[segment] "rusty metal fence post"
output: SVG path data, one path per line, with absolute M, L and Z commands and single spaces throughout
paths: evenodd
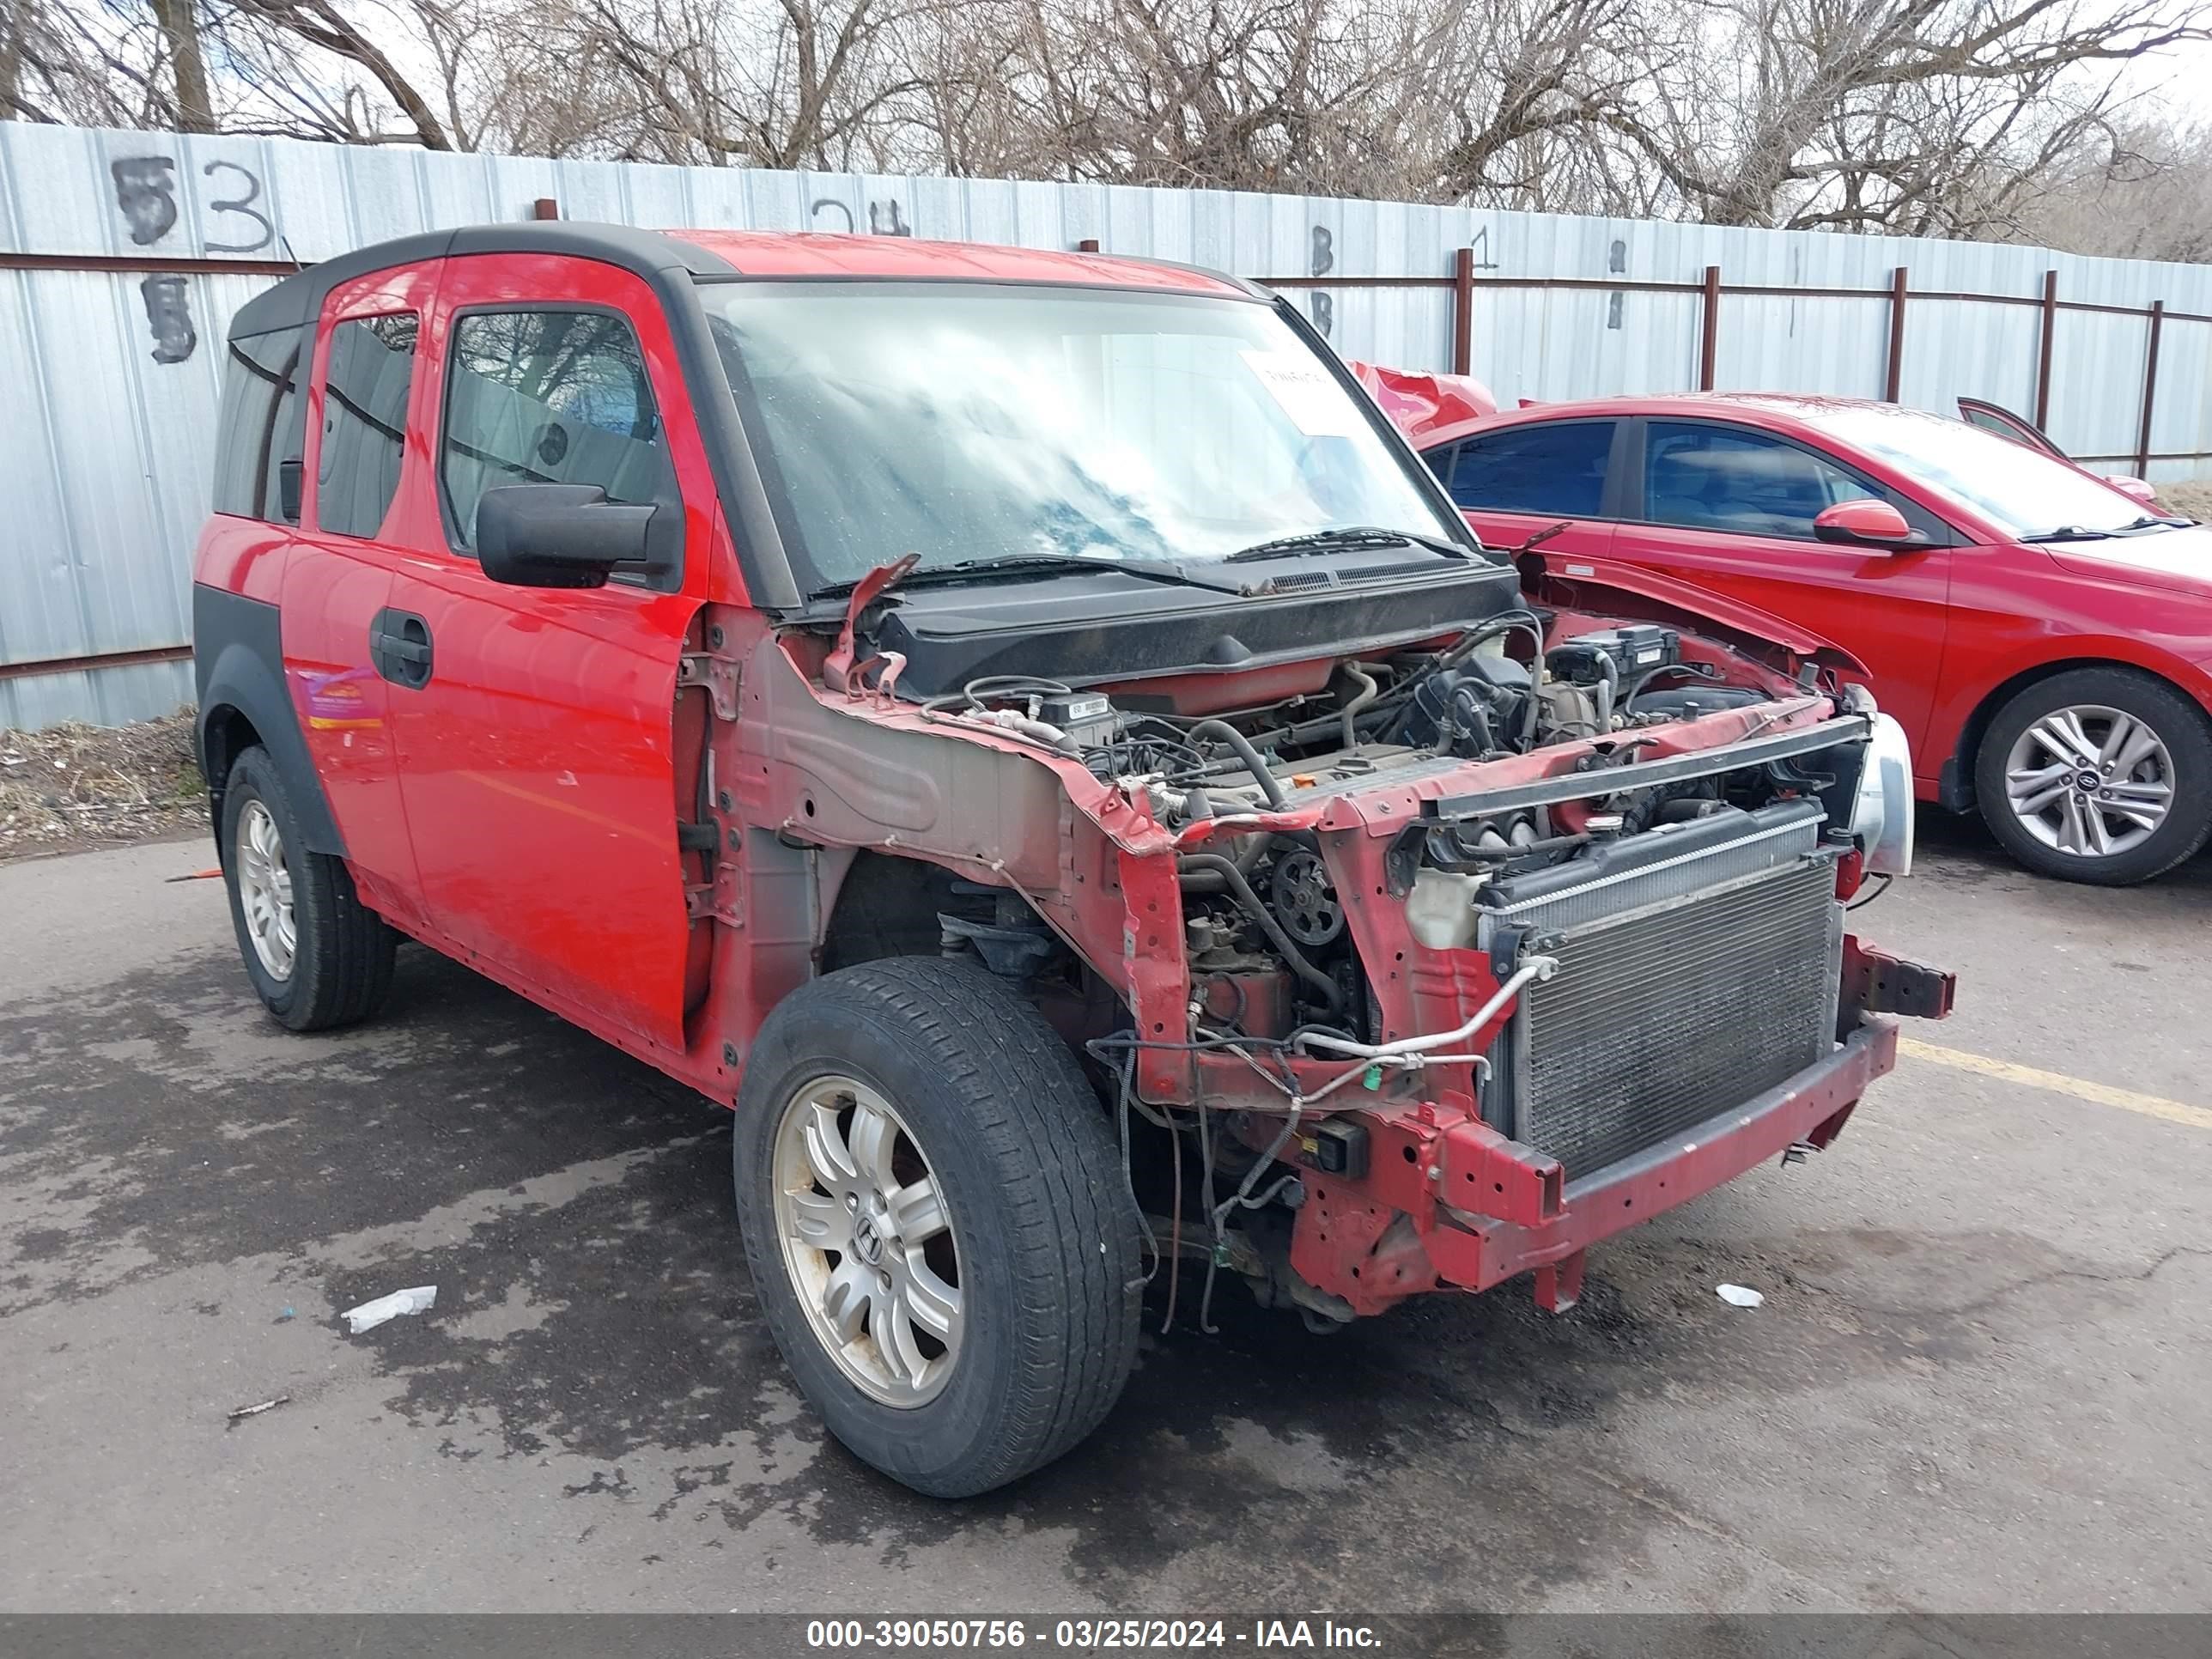
M 2161 299 L 2153 301 L 2150 307 L 2136 470 L 2137 477 L 2147 480 L 2152 440 L 2152 428 L 2157 372 L 2166 302 Z
M 1453 281 L 1452 373 L 1464 376 L 1472 373 L 1472 314 L 1474 301 L 1474 252 L 1470 246 L 1455 250 Z
M 1884 400 L 1893 404 L 1900 402 L 1906 307 L 1908 295 L 1908 269 L 1901 265 L 1893 270 L 1890 296 L 1890 310 Z
M 2041 324 L 2033 421 L 2039 431 L 2047 428 L 2051 402 L 2052 371 L 2057 313 L 2058 270 L 2051 269 L 2045 272 L 2041 301 Z
M 1711 391 L 1716 387 L 1717 331 L 1722 294 L 1721 267 L 1716 264 L 1705 268 L 1703 283 L 1703 302 L 1700 346 L 1699 390 Z

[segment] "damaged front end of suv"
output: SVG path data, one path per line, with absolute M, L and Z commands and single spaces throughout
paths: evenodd
M 1636 572 L 1485 551 L 1346 375 L 1284 307 L 1121 295 L 1025 295 L 981 313 L 946 293 L 908 295 L 921 361 L 859 367 L 867 315 L 813 294 L 744 294 L 723 307 L 726 348 L 756 443 L 795 484 L 833 446 L 880 471 L 819 498 L 793 487 L 786 526 L 853 563 L 890 535 L 927 548 L 817 589 L 819 624 L 778 629 L 744 665 L 746 751 L 728 763 L 748 805 L 823 897 L 811 972 L 927 949 L 975 958 L 1045 1013 L 1114 1107 L 1152 1248 L 1245 1277 L 1261 1298 L 1328 1327 L 1432 1289 L 1482 1290 L 1531 1269 L 1547 1307 L 1574 1301 L 1588 1245 L 1777 1156 L 1829 1143 L 1895 1049 L 1884 1011 L 1941 1016 L 1949 977 L 1886 958 L 1846 933 L 1843 909 L 1865 877 L 1909 863 L 1911 810 L 1903 739 L 1832 651 Z
M 1950 978 L 1881 955 L 1845 932 L 1844 908 L 1868 876 L 1900 874 L 1910 862 L 1909 774 L 1898 728 L 1831 668 L 1598 578 L 1553 579 L 1532 555 L 1525 604 L 1512 566 L 1479 560 L 1431 572 L 1392 639 L 1357 580 L 1339 572 L 1295 631 L 1360 629 L 1334 653 L 1222 670 L 1205 659 L 1243 641 L 1237 619 L 1082 617 L 1024 629 L 1018 672 L 972 658 L 975 634 L 921 591 L 894 608 L 893 569 L 854 595 L 853 630 L 814 663 L 751 676 L 811 766 L 780 828 L 787 842 L 855 860 L 823 931 L 823 968 L 848 966 L 887 940 L 974 957 L 1046 1012 L 1126 1119 L 1132 1181 L 1154 1247 L 1245 1278 L 1260 1297 L 1325 1328 L 1432 1289 L 1482 1290 L 1529 1270 L 1547 1309 L 1574 1302 L 1588 1246 L 1772 1158 L 1827 1146 L 1895 1052 L 1895 1028 L 1875 1014 L 1948 1012 Z M 1480 617 L 1436 633 L 1435 606 Z

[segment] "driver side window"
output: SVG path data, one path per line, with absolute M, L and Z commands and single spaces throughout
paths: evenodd
M 455 319 L 452 337 L 438 477 L 457 551 L 473 549 L 477 505 L 487 489 L 533 482 L 598 485 L 613 502 L 646 503 L 676 500 L 674 472 L 636 335 L 623 317 L 591 310 L 470 312 Z
M 1688 422 L 1654 421 L 1647 428 L 1645 443 L 1644 516 L 1650 522 L 1704 530 L 1814 541 L 1814 521 L 1820 512 L 1840 502 L 1884 495 L 1850 473 L 1794 443 L 1759 432 Z

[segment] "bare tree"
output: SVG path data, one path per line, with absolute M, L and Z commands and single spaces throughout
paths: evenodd
M 89 7 L 59 6 L 52 0 L 0 0 L 0 113 L 20 119 L 128 127 L 174 127 L 180 120 L 167 64 L 166 40 L 141 0 L 106 0 Z
M 23 101 L 26 57 L 34 50 L 33 33 L 40 26 L 36 0 L 0 0 L 0 114 L 9 116 L 23 114 L 40 119 L 36 107 Z
M 458 148 L 549 156 L 617 154 L 639 126 L 635 91 L 617 68 L 611 52 L 594 31 L 581 0 L 476 0 L 463 5 L 447 0 L 409 0 L 422 22 L 422 37 L 436 64 L 443 118 Z
M 1702 0 L 1705 15 L 1692 47 L 1671 66 L 1656 66 L 1636 105 L 1605 114 L 1606 127 L 1680 197 L 1682 215 L 1718 223 L 1881 229 L 1949 229 L 1941 206 L 1948 191 L 1998 157 L 2031 167 L 2057 134 L 2061 149 L 2094 127 L 2109 97 L 2109 82 L 2094 82 L 2094 70 L 2212 35 L 2212 21 L 2192 0 Z M 2081 98 L 2071 88 L 2100 87 Z
M 623 0 L 584 0 L 574 38 L 600 56 L 623 88 L 628 106 L 618 153 L 660 160 L 780 167 L 846 166 L 857 158 L 882 161 L 889 136 L 907 124 L 927 89 L 907 55 L 908 40 L 920 21 L 951 5 L 954 0 L 653 0 L 638 6 Z
M 2041 188 L 2020 210 L 2017 235 L 2075 252 L 2180 262 L 2212 263 L 2212 125 L 2179 129 L 2162 122 L 2139 119 L 2108 129 L 2097 146 L 2044 179 Z
M 248 38 L 261 71 L 256 88 L 324 129 L 313 135 L 350 142 L 389 142 L 396 137 L 432 150 L 451 150 L 456 146 L 425 93 L 398 64 L 386 45 L 400 37 L 395 28 L 380 43 L 359 13 L 349 16 L 335 0 L 237 0 L 235 34 Z M 284 58 L 305 47 L 359 70 L 368 82 L 342 85 L 334 94 L 310 76 L 284 74 Z M 377 131 L 367 122 L 371 88 L 390 102 L 404 125 L 399 133 Z
M 1275 190 L 1307 187 L 1332 138 L 1332 119 L 1357 93 L 1365 67 L 1353 42 L 1358 18 L 1319 0 L 1025 0 L 993 14 L 992 32 L 1009 43 L 998 98 L 975 87 L 968 147 L 980 152 L 990 137 L 1004 165 L 1027 155 L 1030 167 L 1056 176 L 1098 181 Z
M 2129 246 L 2202 247 L 2193 230 L 2160 240 L 2142 221 L 2159 213 L 2198 225 L 2211 140 L 2160 137 L 2118 81 L 2126 64 L 2212 34 L 2204 0 L 0 0 L 0 110 L 18 118 L 295 135 L 337 142 L 741 165 L 902 170 L 1477 203 L 1507 207 L 1917 234 L 2087 238 L 2097 211 L 2131 212 Z
M 174 90 L 176 119 L 180 130 L 189 132 L 210 132 L 216 130 L 202 42 L 197 0 L 149 0 L 169 63 Z
M 1510 0 L 1496 7 L 1455 7 L 1437 40 L 1439 56 L 1426 80 L 1444 95 L 1430 102 L 1449 112 L 1454 131 L 1439 160 L 1437 194 L 1534 210 L 1632 210 L 1644 204 L 1645 168 L 1610 166 L 1602 143 L 1607 123 L 1632 106 L 1638 87 L 1678 44 L 1679 22 L 1632 0 Z

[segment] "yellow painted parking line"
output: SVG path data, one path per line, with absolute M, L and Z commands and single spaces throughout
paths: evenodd
M 1901 1055 L 1969 1072 L 1990 1078 L 2068 1095 L 2079 1099 L 2197 1128 L 2212 1130 L 2212 1111 L 2172 1100 L 1940 1046 L 1900 1036 L 1898 1050 Z

